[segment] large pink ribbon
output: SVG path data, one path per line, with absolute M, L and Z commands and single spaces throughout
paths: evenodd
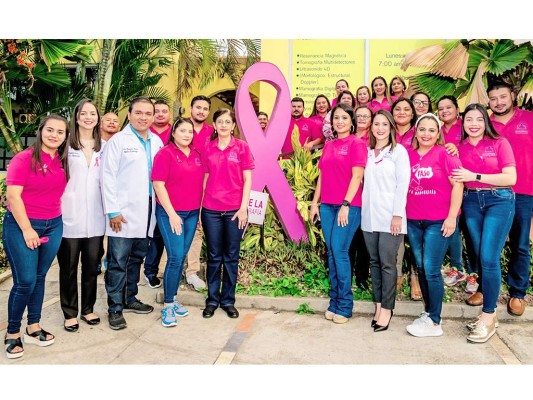
M 259 62 L 247 69 L 238 87 L 236 95 L 235 111 L 238 126 L 249 146 L 255 159 L 255 168 L 252 172 L 252 190 L 261 192 L 266 187 L 270 195 L 285 232 L 290 239 L 297 242 L 301 240 L 308 241 L 308 238 L 304 222 L 297 208 L 297 202 L 281 168 L 278 163 L 278 158 L 289 127 L 291 115 L 290 91 L 284 76 L 276 65 L 265 62 Z M 249 90 L 250 85 L 258 81 L 269 83 L 276 89 L 277 95 L 274 107 L 265 132 L 261 129 L 250 97 Z

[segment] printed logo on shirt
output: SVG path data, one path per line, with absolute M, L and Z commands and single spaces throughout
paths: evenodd
M 489 144 L 484 150 L 482 155 L 485 157 L 496 157 L 496 152 L 494 146 L 490 145 Z
M 179 155 L 176 155 L 176 158 L 178 163 L 182 163 L 182 160 L 181 160 Z
M 228 156 L 228 161 L 237 162 L 239 162 L 238 153 L 235 151 L 231 151 Z
M 69 159 L 71 157 L 76 158 L 80 158 L 81 156 L 82 155 L 74 150 L 69 150 L 68 155 Z
M 48 170 L 48 168 L 47 164 L 44 163 L 40 169 L 40 171 L 44 174 L 46 174 Z
M 338 151 L 338 155 L 348 155 L 348 152 L 349 146 L 346 144 L 341 147 L 340 147 Z
M 194 160 L 195 165 L 200 166 L 202 166 L 202 163 L 200 158 L 198 157 L 197 156 Z
M 301 128 L 301 130 L 303 130 L 308 131 L 309 129 L 308 125 L 305 123 L 304 123 Z
M 139 148 L 135 147 L 125 147 L 122 150 L 124 154 L 130 153 L 137 153 L 139 152 Z
M 420 167 L 420 164 L 416 164 L 411 168 L 412 174 L 411 181 L 409 187 L 409 193 L 416 195 L 432 195 L 437 193 L 434 189 L 425 190 L 423 186 L 423 179 L 429 179 L 433 177 L 433 172 L 432 167 Z
M 525 135 L 529 134 L 528 127 L 526 123 L 524 122 L 520 122 L 517 126 L 515 130 L 515 134 L 524 135 Z
M 99 167 L 101 156 L 101 154 L 97 156 L 96 155 L 94 167 Z

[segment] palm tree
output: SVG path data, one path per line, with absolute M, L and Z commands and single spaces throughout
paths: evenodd
M 91 61 L 91 55 L 93 47 L 84 40 L 53 40 L 3 39 L 0 45 L 0 129 L 8 147 L 15 154 L 23 149 L 20 140 L 20 135 L 29 129 L 17 131 L 13 116 L 12 101 L 25 102 L 23 105 L 35 113 L 31 105 L 41 103 L 45 104 L 41 109 L 42 113 L 50 111 L 49 104 L 46 104 L 46 98 L 53 94 L 57 94 L 63 90 L 69 91 L 73 82 L 69 73 L 63 64 L 65 60 L 81 63 Z
M 401 68 L 406 71 L 409 66 L 424 67 L 429 71 L 409 77 L 409 91 L 421 90 L 427 92 L 432 99 L 438 99 L 444 95 L 454 94 L 458 99 L 465 97 L 467 104 L 475 102 L 487 105 L 489 100 L 486 91 L 488 83 L 496 79 L 502 80 L 508 83 L 518 94 L 517 98 L 523 108 L 531 108 L 533 104 L 533 48 L 530 41 L 514 41 L 507 39 L 500 39 L 494 40 L 480 39 L 470 40 L 462 39 L 443 44 L 429 46 L 418 49 L 406 55 Z

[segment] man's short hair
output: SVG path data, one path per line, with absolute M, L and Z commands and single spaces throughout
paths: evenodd
M 191 101 L 191 107 L 193 106 L 195 102 L 200 101 L 206 101 L 211 107 L 211 101 L 207 96 L 201 95 L 200 95 L 193 97 L 193 99 Z

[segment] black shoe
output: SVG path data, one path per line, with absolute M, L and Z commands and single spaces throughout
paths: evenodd
M 159 287 L 161 286 L 161 282 L 160 279 L 155 276 L 147 277 L 145 275 L 145 279 L 147 282 L 149 287 L 154 289 Z
M 109 327 L 114 330 L 118 330 L 126 328 L 127 326 L 126 320 L 124 318 L 122 313 L 120 312 L 110 312 L 108 315 Z
M 81 320 L 85 322 L 89 325 L 97 325 L 101 322 L 99 317 L 97 317 L 92 319 L 88 319 L 83 315 L 81 315 Z
M 237 309 L 232 305 L 228 305 L 230 306 L 221 307 L 227 314 L 229 318 L 237 318 L 239 317 L 239 313 Z
M 373 329 L 376 325 L 377 321 L 373 319 L 371 321 L 371 326 Z
M 79 327 L 79 323 L 75 323 L 77 324 L 67 326 L 67 325 L 64 324 L 64 329 L 68 332 L 69 332 L 73 333 L 78 331 Z
M 390 324 L 391 320 L 393 316 L 393 310 L 391 310 L 391 315 L 389 321 L 386 326 L 382 326 L 376 323 L 374 327 L 374 332 L 378 332 L 385 331 L 387 330 Z
M 211 318 L 214 314 L 217 307 L 212 305 L 207 305 L 203 311 L 202 315 L 203 315 L 204 318 Z
M 123 310 L 123 312 L 133 312 L 139 314 L 146 314 L 151 313 L 154 309 L 153 307 L 147 304 L 145 304 L 138 300 L 137 300 L 129 304 L 126 304 Z

